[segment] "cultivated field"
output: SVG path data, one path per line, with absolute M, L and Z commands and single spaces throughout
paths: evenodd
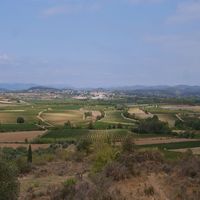
M 46 131 L 24 131 L 22 132 L 12 132 L 0 133 L 0 143 L 19 142 L 24 142 L 26 138 L 29 141 L 33 140 L 35 138 L 43 135 Z
M 186 105 L 163 105 L 159 107 L 169 110 L 173 110 L 178 111 L 182 110 L 185 111 L 183 110 L 187 111 L 200 112 L 200 106 L 196 106 Z
M 174 115 L 170 114 L 155 114 L 158 116 L 159 120 L 164 121 L 162 122 L 167 122 L 168 123 L 170 127 L 174 127 L 175 123 L 176 118 L 177 119 Z
M 117 124 L 119 123 L 124 124 L 134 124 L 132 120 L 130 118 L 130 120 L 124 117 L 121 111 L 107 111 L 105 112 L 105 116 L 101 121 L 103 122 Z
M 133 108 L 129 108 L 128 112 L 131 114 L 135 114 L 135 117 L 139 119 L 145 119 L 149 117 L 150 117 L 154 116 L 150 113 L 146 113 L 141 109 L 137 107 L 131 107 Z
M 200 141 L 200 140 L 196 139 L 192 139 L 180 138 L 164 137 L 153 137 L 151 138 L 144 138 L 136 139 L 135 142 L 137 145 L 142 145 L 157 144 L 163 144 L 174 143 L 185 142 L 189 142 Z
M 78 110 L 69 110 L 67 111 L 66 111 L 62 113 L 46 113 L 46 112 L 41 115 L 42 118 L 46 121 L 55 125 L 63 125 L 68 121 L 70 121 L 72 123 L 78 123 L 83 121 L 84 120 L 84 116 L 82 112 Z

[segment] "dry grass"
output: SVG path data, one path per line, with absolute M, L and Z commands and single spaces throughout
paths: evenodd
M 135 114 L 136 118 L 143 119 L 145 119 L 149 117 L 153 117 L 154 116 L 150 113 L 146 114 L 148 113 L 146 113 L 141 109 L 137 107 L 135 108 L 131 108 L 127 111 L 131 114 Z
M 81 111 L 77 110 L 68 110 L 68 111 L 61 113 L 43 113 L 41 117 L 44 119 L 44 120 L 56 125 L 62 125 L 68 121 L 73 122 L 71 123 L 75 123 L 80 122 L 84 120 L 83 117 L 83 113 Z
M 174 127 L 175 126 L 175 122 L 176 118 L 169 114 L 155 114 L 158 116 L 159 120 L 164 121 L 162 122 L 167 122 L 168 123 L 170 127 Z
M 1 124 L 6 123 L 16 123 L 17 117 L 16 113 L 11 113 L 7 112 L 9 113 L 4 112 L 6 113 L 1 112 L 0 115 L 0 123 L 3 123 Z

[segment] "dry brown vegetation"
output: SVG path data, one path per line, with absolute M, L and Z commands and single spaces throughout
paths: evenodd
M 73 147 L 71 146 L 65 150 L 58 149 L 53 157 L 42 158 L 41 162 L 35 161 L 31 171 L 27 174 L 21 175 L 20 179 L 21 187 L 20 200 L 32 199 L 37 200 L 41 199 L 52 200 L 68 199 L 73 200 L 144 200 L 152 199 L 153 200 L 198 200 L 200 192 L 199 188 L 200 174 L 200 158 L 193 156 L 191 152 L 187 152 L 182 159 L 174 163 L 166 161 L 162 154 L 157 151 L 140 151 L 133 149 L 130 151 L 126 150 L 121 152 L 114 160 L 110 160 L 100 172 L 96 173 L 92 172 L 93 155 L 94 151 L 89 154 L 79 152 Z M 77 159 L 77 155 L 80 159 Z
M 131 114 L 135 114 L 135 117 L 139 119 L 145 119 L 149 117 L 153 117 L 154 116 L 150 113 L 146 113 L 141 109 L 137 107 L 133 108 L 134 107 L 130 108 L 129 108 L 128 112 Z

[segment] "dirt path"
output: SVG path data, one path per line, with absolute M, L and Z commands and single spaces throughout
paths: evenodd
M 38 119 L 40 120 L 44 123 L 51 127 L 54 127 L 54 125 L 48 122 L 40 116 L 47 110 L 42 110 L 44 111 L 40 111 L 37 116 Z M 44 128 L 44 127 L 43 126 L 43 128 Z
M 134 122 L 138 121 L 137 120 L 125 117 L 123 113 L 121 113 L 121 115 L 124 119 Z
M 184 121 L 180 116 L 179 114 L 174 115 L 181 121 L 184 122 Z
M 160 187 L 162 187 L 156 175 L 154 174 L 150 174 L 152 175 L 148 176 L 148 181 L 150 185 L 154 188 L 155 192 L 156 193 L 158 194 L 161 200 L 170 200 L 166 195 L 162 188 Z

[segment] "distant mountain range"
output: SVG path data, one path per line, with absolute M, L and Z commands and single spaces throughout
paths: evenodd
M 167 96 L 165 97 L 174 96 L 200 96 L 200 86 L 194 86 L 182 85 L 179 85 L 175 86 L 138 86 L 128 87 L 118 88 L 117 91 L 125 92 L 127 94 L 137 95 L 150 96 Z
M 6 90 L 25 90 L 30 88 L 33 87 L 37 86 L 38 85 L 34 84 L 29 83 L 31 84 L 19 83 L 0 83 L 0 90 L 3 90 L 1 91 Z
M 200 86 L 177 85 L 175 86 L 160 85 L 156 86 L 144 86 L 140 85 L 132 86 L 114 87 L 108 88 L 97 88 L 89 89 L 87 88 L 75 89 L 72 87 L 64 87 L 64 85 L 43 86 L 38 85 L 36 84 L 32 84 L 16 83 L 10 84 L 4 83 L 0 83 L 0 92 L 18 91 L 33 92 L 63 92 L 72 90 L 73 91 L 79 90 L 96 91 L 116 91 L 121 92 L 125 94 L 131 95 L 150 96 L 162 96 L 166 97 L 173 96 L 200 96 Z
M 44 89 L 61 89 L 68 88 L 72 88 L 74 87 L 67 86 L 63 84 L 47 85 L 42 85 L 31 83 L 25 84 L 27 83 L 0 83 L 0 91 L 12 91 L 27 90 L 32 89 L 36 90 L 37 88 Z

